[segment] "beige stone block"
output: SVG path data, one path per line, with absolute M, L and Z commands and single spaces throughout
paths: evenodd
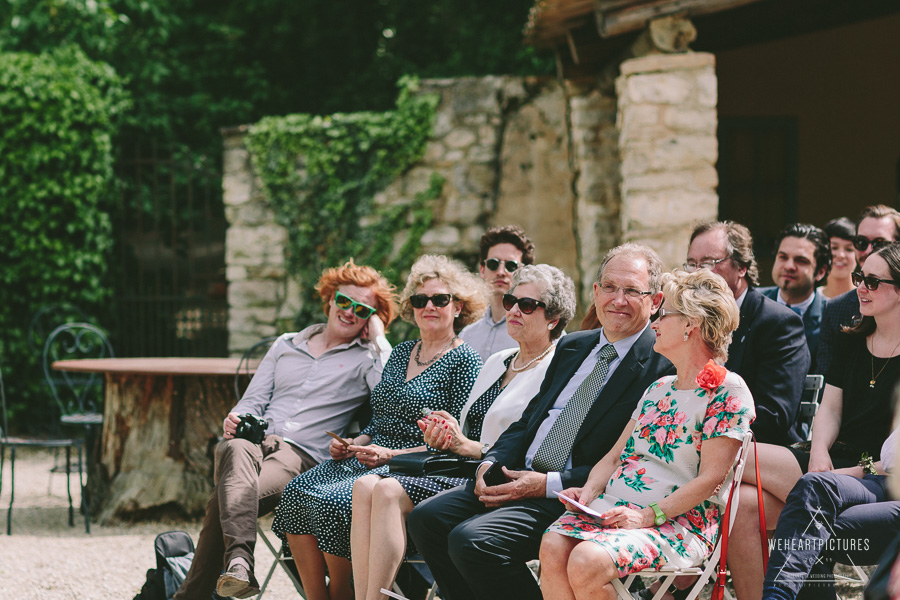
M 712 136 L 676 136 L 655 144 L 650 161 L 650 170 L 676 170 L 699 167 L 705 164 L 715 164 L 717 157 L 717 139 Z
M 466 224 L 480 221 L 483 216 L 485 211 L 484 202 L 480 197 L 469 195 L 455 197 L 452 201 L 448 201 L 444 210 L 444 218 L 449 222 L 459 224 Z
M 248 171 L 236 171 L 224 174 L 222 179 L 223 193 L 223 203 L 227 206 L 233 206 L 242 204 L 251 200 L 253 192 L 253 178 Z
M 229 223 L 242 226 L 254 226 L 271 224 L 274 220 L 274 213 L 267 202 L 248 202 L 241 205 L 226 208 Z
M 679 54 L 656 54 L 630 59 L 623 62 L 620 67 L 621 75 L 630 75 L 638 73 L 667 72 L 671 71 L 700 69 L 714 67 L 715 63 L 715 57 L 712 53 L 694 52 Z
M 627 100 L 637 103 L 648 104 L 680 104 L 685 102 L 690 98 L 692 91 L 691 79 L 682 74 L 664 73 L 656 73 L 644 75 L 632 75 L 626 81 Z M 620 111 L 627 107 L 620 101 Z
M 446 152 L 445 146 L 439 142 L 435 141 L 429 141 L 426 146 L 422 161 L 427 164 L 428 163 L 438 162 L 442 160 Z
M 692 189 L 696 187 L 695 176 L 695 171 L 686 170 L 684 171 L 671 171 L 636 175 L 625 178 L 622 185 L 624 195 L 630 192 L 662 190 L 672 188 L 677 188 Z
M 277 225 L 272 225 L 254 227 L 232 226 L 226 232 L 226 264 L 247 265 L 252 266 L 264 263 L 279 265 L 284 263 L 284 247 L 287 241 L 287 233 L 285 229 Z
M 454 126 L 452 109 L 442 106 L 437 110 L 434 121 L 432 136 L 436 139 L 440 139 L 453 131 Z
M 247 279 L 247 269 L 245 266 L 235 265 L 226 265 L 226 280 L 230 282 L 237 281 L 242 281 Z
M 434 172 L 434 168 L 418 166 L 412 169 L 404 175 L 402 185 L 404 197 L 411 198 L 418 194 L 426 192 L 430 187 L 431 176 Z M 398 198 L 399 194 L 395 193 L 394 199 Z
M 497 128 L 489 125 L 484 125 L 478 129 L 478 144 L 483 147 L 493 147 L 497 144 L 498 136 Z
M 477 134 L 471 130 L 462 128 L 456 128 L 448 134 L 443 140 L 446 146 L 455 149 L 466 149 L 477 141 Z
M 452 164 L 457 163 L 461 161 L 465 158 L 465 154 L 463 150 L 456 149 L 454 150 L 448 150 L 444 155 L 443 159 L 439 164 Z
M 678 189 L 667 189 L 669 190 L 646 192 L 634 192 L 623 195 L 622 204 L 622 217 L 625 231 L 634 231 L 644 229 L 652 229 L 689 224 L 699 218 L 705 218 L 711 213 L 715 217 L 718 199 L 716 193 Z
M 262 265 L 247 267 L 248 278 L 258 280 L 274 280 L 278 281 L 283 280 L 287 273 L 283 265 Z
M 446 252 L 453 248 L 461 240 L 460 229 L 449 225 L 443 225 L 429 230 L 424 233 L 421 240 L 423 248 L 427 248 L 431 251 L 435 251 Z
M 632 104 L 620 111 L 618 117 L 619 122 L 618 126 L 625 136 L 629 135 L 631 131 L 644 127 L 651 126 L 657 126 L 660 122 L 660 114 L 661 110 L 658 105 L 642 104 Z
M 223 154 L 223 174 L 245 173 L 250 170 L 252 164 L 250 158 L 249 152 L 242 144 L 225 150 Z
M 624 146 L 620 146 L 621 165 L 620 170 L 623 178 L 629 177 L 646 173 L 652 170 L 654 159 L 655 145 L 646 141 L 638 141 L 636 140 Z
M 469 162 L 482 165 L 487 164 L 493 165 L 498 158 L 496 145 L 491 146 L 483 145 L 478 145 L 469 149 L 467 156 Z
M 244 280 L 230 283 L 228 287 L 228 298 L 229 306 L 237 308 L 260 308 L 276 306 L 278 298 L 278 283 L 270 280 Z
M 698 103 L 702 106 L 714 108 L 717 104 L 717 77 L 713 71 L 708 71 L 697 75 L 696 82 L 698 90 L 697 97 Z
M 714 109 L 701 110 L 689 109 L 678 106 L 667 106 L 662 111 L 663 123 L 668 127 L 677 131 L 691 132 L 697 134 L 715 135 L 717 126 L 717 115 Z
M 300 310 L 303 304 L 301 300 L 302 285 L 293 277 L 288 277 L 279 289 L 278 304 L 276 315 L 276 322 L 280 320 L 293 320 L 293 318 Z
M 704 165 L 698 167 L 693 170 L 693 174 L 695 185 L 700 189 L 709 189 L 713 190 L 717 188 L 719 181 L 717 169 L 712 165 Z

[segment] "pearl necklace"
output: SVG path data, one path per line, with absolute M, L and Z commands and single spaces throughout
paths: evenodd
M 541 359 L 547 355 L 553 346 L 552 341 L 543 352 L 528 362 L 524 366 L 516 368 L 515 363 L 519 356 L 519 353 L 517 352 L 513 360 L 510 364 L 510 368 L 517 373 L 523 371 L 527 369 L 533 364 Z
M 449 349 L 458 338 L 459 337 L 455 336 L 429 360 L 424 362 L 420 361 L 420 355 L 423 343 L 420 339 L 414 358 L 417 365 L 421 367 L 426 367 L 432 364 Z

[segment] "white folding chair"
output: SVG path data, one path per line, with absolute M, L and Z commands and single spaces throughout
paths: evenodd
M 676 577 L 687 576 L 699 577 L 685 600 L 696 600 L 705 586 L 715 574 L 721 552 L 721 541 L 722 535 L 720 535 L 713 552 L 704 562 L 702 566 L 678 569 L 674 567 L 663 566 L 659 569 L 648 569 L 628 575 L 624 580 L 618 579 L 611 581 L 620 600 L 633 600 L 633 596 L 628 590 L 636 577 L 647 577 L 659 579 L 663 582 L 651 600 L 660 600 L 669 588 Z M 745 464 L 752 435 L 748 434 L 743 441 L 742 445 L 730 474 L 732 485 L 739 485 Z M 731 504 L 731 518 L 729 522 L 729 533 L 734 524 L 734 517 L 737 513 L 739 495 L 735 489 Z M 730 597 L 726 589 L 726 596 Z

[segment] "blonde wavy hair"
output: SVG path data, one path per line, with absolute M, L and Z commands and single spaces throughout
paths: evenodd
M 723 364 L 727 361 L 727 351 L 732 339 L 732 333 L 738 327 L 740 316 L 733 294 L 723 278 L 707 269 L 701 269 L 693 273 L 678 271 L 663 274 L 662 279 L 664 296 L 676 310 L 680 312 L 690 321 L 697 326 L 702 340 L 707 346 L 718 363 Z
M 468 271 L 462 263 L 442 255 L 423 255 L 417 259 L 413 265 L 400 299 L 400 318 L 415 325 L 414 312 L 409 300 L 426 281 L 437 278 L 447 286 L 455 301 L 463 302 L 459 316 L 454 319 L 454 330 L 457 334 L 467 325 L 476 321 L 482 317 L 488 305 L 488 290 L 482 279 Z

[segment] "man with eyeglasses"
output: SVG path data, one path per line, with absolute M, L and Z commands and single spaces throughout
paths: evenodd
M 764 296 L 755 287 L 758 283 L 758 272 L 749 229 L 730 220 L 702 223 L 692 231 L 687 259 L 683 266 L 689 273 L 705 267 L 723 277 L 733 293 L 740 310 L 740 323 L 732 338 L 725 367 L 741 376 L 750 388 L 756 407 L 756 419 L 751 427 L 759 441 L 786 446 L 803 439 L 797 419 L 805 378 L 810 366 L 810 358 L 801 318 L 793 311 Z
M 484 233 L 480 241 L 479 274 L 490 288 L 491 298 L 489 306 L 483 317 L 460 331 L 459 337 L 475 349 L 484 361 L 498 351 L 514 347 L 518 345 L 508 333 L 506 327 L 506 312 L 503 306 L 503 297 L 509 290 L 513 274 L 520 266 L 533 264 L 534 258 L 535 246 L 520 227 L 512 225 L 490 228 Z
M 593 302 L 602 328 L 563 336 L 538 392 L 519 419 L 501 435 L 478 468 L 476 481 L 441 493 L 419 504 L 410 514 L 406 529 L 432 571 L 444 600 L 515 598 L 519 600 L 540 600 L 541 592 L 525 563 L 537 557 L 543 530 L 566 510 L 554 492 L 584 484 L 592 467 L 614 446 L 646 388 L 660 376 L 675 371 L 669 361 L 653 351 L 655 336 L 648 323 L 663 301 L 660 281 L 664 267 L 653 249 L 631 242 L 608 252 L 594 284 Z M 488 468 L 495 477 L 484 478 Z
M 825 299 L 817 287 L 820 282 L 824 282 L 830 271 L 832 260 L 830 239 L 822 229 L 809 224 L 795 223 L 782 230 L 776 242 L 776 253 L 772 273 L 776 286 L 760 288 L 761 293 L 780 304 L 788 307 L 802 317 L 808 347 L 812 361 L 810 372 L 818 373 L 815 360 Z
M 857 227 L 857 234 L 852 240 L 857 259 L 857 263 L 860 267 L 871 253 L 884 245 L 894 241 L 900 241 L 900 212 L 885 205 L 874 205 L 866 207 L 862 212 Z M 859 317 L 859 300 L 856 290 L 854 289 L 828 301 L 823 311 L 819 343 L 816 360 L 817 368 L 820 373 L 826 374 L 832 359 L 834 342 L 842 326 L 851 326 Z
M 298 474 L 329 458 L 330 431 L 343 435 L 358 408 L 370 398 L 370 390 L 379 382 L 392 348 L 383 333 L 397 313 L 393 288 L 374 268 L 355 265 L 352 260 L 341 267 L 325 270 L 317 285 L 327 319 L 326 323 L 313 325 L 297 333 L 284 333 L 275 341 L 259 365 L 248 389 L 223 422 L 224 439 L 216 448 L 214 485 L 189 573 L 174 597 L 179 600 L 210 599 L 214 591 L 221 596 L 243 598 L 259 593 L 259 586 L 253 572 L 257 517 L 275 510 L 285 485 Z M 261 445 L 235 437 L 243 414 L 259 416 L 269 423 Z

